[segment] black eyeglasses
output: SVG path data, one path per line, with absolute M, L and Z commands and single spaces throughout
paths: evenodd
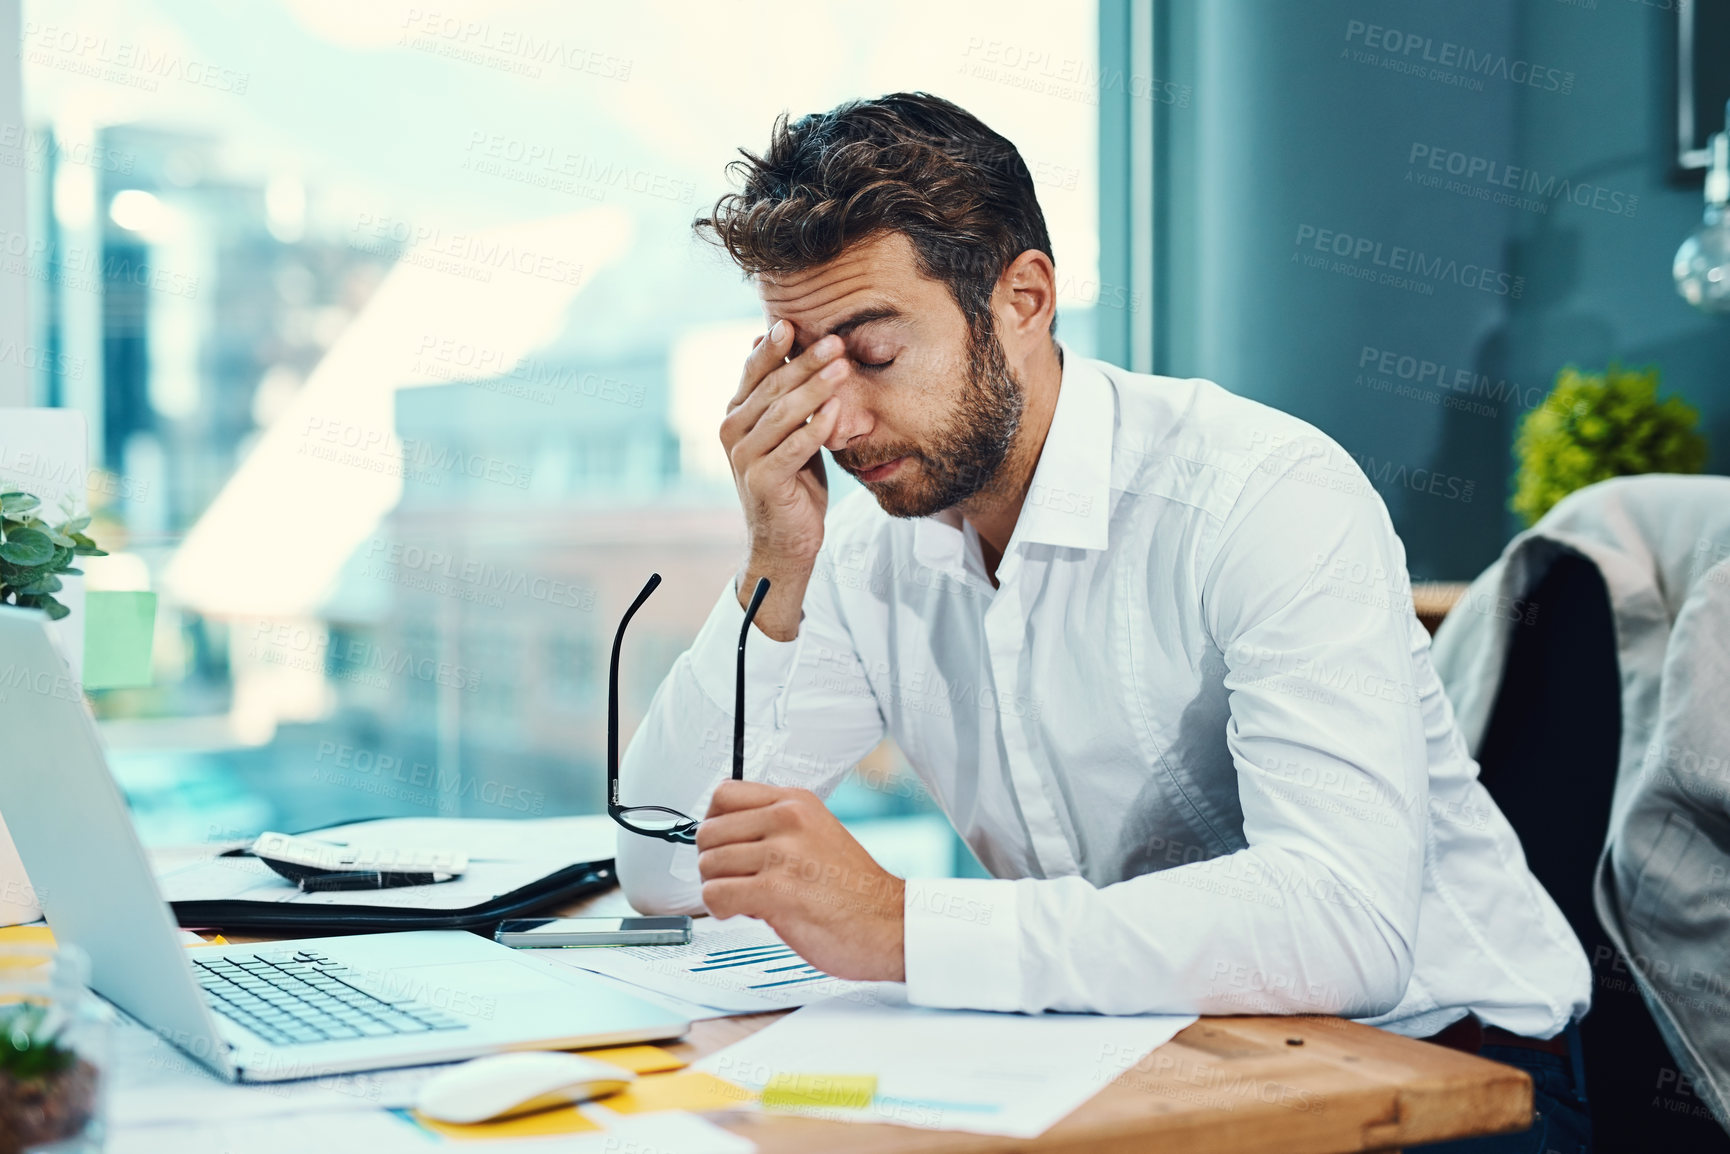
M 621 619 L 612 649 L 609 682 L 608 731 L 608 814 L 618 824 L 633 833 L 681 844 L 695 844 L 699 820 L 674 809 L 661 806 L 622 806 L 619 801 L 618 722 L 618 668 L 623 636 L 631 619 L 661 582 L 660 574 L 653 574 Z M 737 651 L 732 767 L 732 780 L 743 780 L 744 759 L 745 663 L 746 642 L 755 616 L 770 587 L 768 578 L 759 578 L 746 609 Z

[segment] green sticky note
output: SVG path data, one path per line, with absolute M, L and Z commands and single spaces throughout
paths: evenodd
M 86 689 L 142 688 L 151 684 L 152 646 L 157 598 L 155 592 L 114 591 L 89 591 L 85 599 L 83 684 Z
M 770 1078 L 761 1095 L 762 1106 L 770 1108 L 804 1107 L 863 1108 L 870 1106 L 875 1094 L 877 1079 L 874 1075 L 778 1074 Z

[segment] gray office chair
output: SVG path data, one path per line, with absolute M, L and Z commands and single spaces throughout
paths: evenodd
M 1585 948 L 1594 978 L 1593 1006 L 1581 1025 L 1586 1082 L 1598 1152 L 1686 1151 L 1692 1154 L 1730 1153 L 1730 1137 L 1692 1093 L 1634 980 L 1633 966 L 1607 935 L 1594 906 L 1594 882 L 1609 827 L 1626 723 L 1649 733 L 1654 718 L 1624 719 L 1624 682 L 1610 592 L 1598 563 L 1580 551 L 1565 548 L 1536 550 L 1537 566 L 1522 569 L 1522 623 L 1509 628 L 1499 680 L 1477 750 L 1484 784 L 1521 838 L 1530 868 L 1554 899 Z M 1611 527 L 1604 536 L 1650 533 L 1637 547 L 1613 556 L 1626 576 L 1650 562 L 1652 587 L 1639 604 L 1658 622 L 1685 596 L 1686 575 L 1672 563 L 1679 541 L 1714 541 L 1723 534 L 1723 509 L 1730 509 L 1730 482 L 1723 479 L 1652 477 L 1609 481 L 1574 495 L 1556 523 L 1575 535 L 1595 520 Z M 1438 665 L 1457 705 L 1473 691 L 1458 682 L 1469 663 L 1438 634 Z M 1477 642 L 1485 636 L 1482 621 L 1450 624 Z M 1482 720 L 1481 699 L 1461 712 Z
M 1621 730 L 1620 681 L 1608 594 L 1597 567 L 1575 554 L 1559 556 L 1529 598 L 1539 607 L 1531 626 L 1516 630 L 1489 727 L 1478 755 L 1484 784 L 1520 836 L 1532 872 L 1560 906 L 1594 965 L 1593 1007 L 1580 1026 L 1596 1151 L 1607 1154 L 1665 1151 L 1730 1154 L 1730 1137 L 1709 1116 L 1673 1107 L 1687 1102 L 1674 1060 L 1630 976 L 1629 962 L 1617 952 L 1596 917 L 1592 894 L 1594 873 L 1608 828 Z

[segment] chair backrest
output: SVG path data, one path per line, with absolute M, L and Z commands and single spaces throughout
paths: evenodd
M 1502 682 L 1479 753 L 1482 781 L 1521 838 L 1530 869 L 1555 900 L 1587 951 L 1594 977 L 1593 1006 L 1580 1028 L 1597 1152 L 1626 1151 L 1730 1152 L 1730 1139 L 1688 1090 L 1636 987 L 1627 960 L 1612 946 L 1595 916 L 1592 881 L 1608 828 L 1621 737 L 1621 689 L 1613 620 L 1607 588 L 1595 565 L 1576 554 L 1563 552 L 1526 599 L 1538 607 L 1513 628 Z

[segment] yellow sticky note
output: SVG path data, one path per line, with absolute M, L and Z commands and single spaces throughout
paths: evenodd
M 411 1111 L 411 1116 L 418 1125 L 444 1137 L 461 1140 L 491 1140 L 522 1137 L 552 1136 L 598 1130 L 602 1128 L 572 1106 L 496 1121 L 471 1124 L 454 1124 L 430 1119 L 416 1111 Z
M 55 939 L 47 926 L 9 926 L 0 930 L 0 948 L 11 946 L 29 946 L 52 947 Z M 33 955 L 21 953 L 0 957 L 0 970 L 29 971 L 47 965 L 47 955 Z M 8 996 L 0 1000 L 11 1001 L 17 1000 L 15 996 Z M 22 977 L 24 974 L 17 974 L 10 977 Z
M 226 945 L 231 944 L 219 933 L 212 931 L 197 931 L 183 928 L 179 933 L 181 944 L 186 948 Z M 203 933 L 210 933 L 211 937 L 205 938 Z
M 152 592 L 122 591 L 89 591 L 85 600 L 83 684 L 86 689 L 148 687 L 152 680 L 152 647 L 156 609 L 156 594 Z
M 756 1097 L 750 1090 L 704 1072 L 687 1072 L 642 1076 L 620 1093 L 601 1100 L 601 1104 L 618 1113 L 631 1114 L 677 1109 L 697 1112 L 738 1107 Z
M 772 1076 L 762 1092 L 762 1104 L 768 1108 L 801 1107 L 858 1108 L 869 1107 L 874 1097 L 878 1078 L 872 1075 L 807 1074 L 779 1074 Z
M 706 1111 L 736 1107 L 755 1098 L 751 1091 L 703 1072 L 651 1074 L 637 1079 L 623 1091 L 594 1100 L 598 1104 L 623 1115 L 669 1110 Z M 573 1105 L 502 1120 L 470 1124 L 446 1123 L 429 1118 L 416 1111 L 406 1112 L 416 1124 L 433 1133 L 458 1140 L 489 1140 L 523 1137 L 546 1137 L 602 1129 Z M 634 1050 L 655 1051 L 676 1062 L 654 1046 L 618 1047 L 620 1051 Z M 609 1054 L 605 1049 L 586 1052 L 597 1057 Z
M 583 1056 L 601 1060 L 639 1074 L 659 1073 L 684 1068 L 686 1062 L 663 1049 L 650 1045 L 634 1045 L 586 1050 L 582 1051 Z

